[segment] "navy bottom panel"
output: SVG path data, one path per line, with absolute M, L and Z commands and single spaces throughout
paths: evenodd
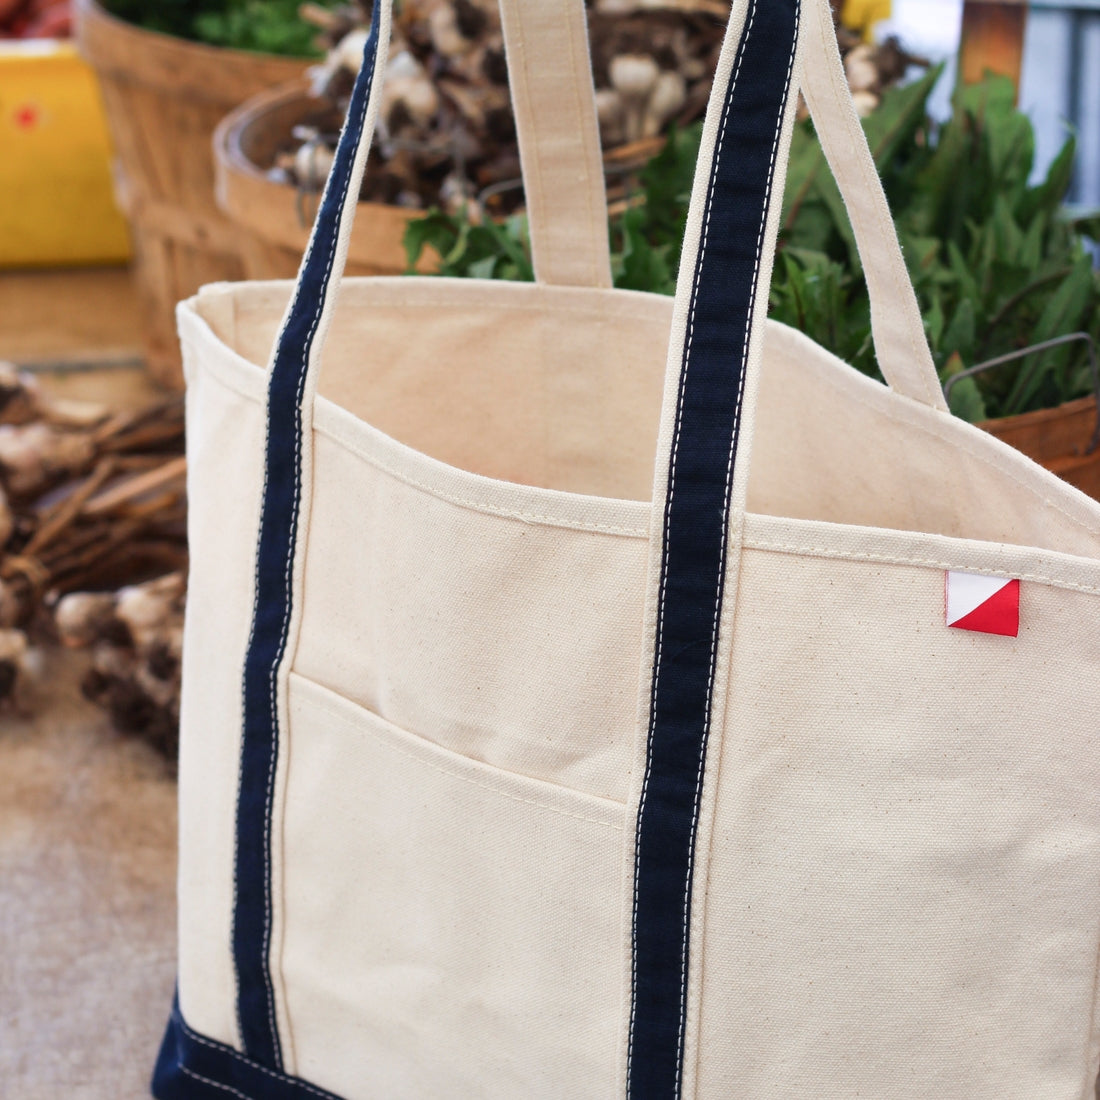
M 153 1076 L 152 1091 L 157 1100 L 224 1100 L 228 1097 L 237 1097 L 243 1100 L 341 1100 L 336 1095 L 293 1077 L 267 1069 L 224 1044 L 199 1035 L 188 1027 L 181 1015 L 177 999 L 174 1004 Z

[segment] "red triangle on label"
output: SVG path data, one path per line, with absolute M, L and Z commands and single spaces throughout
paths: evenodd
M 954 628 L 1014 637 L 1018 636 L 1019 628 L 1019 609 L 1020 581 L 1016 579 L 1009 582 L 991 597 L 968 614 L 950 625 Z

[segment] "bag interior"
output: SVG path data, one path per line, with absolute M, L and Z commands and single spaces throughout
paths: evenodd
M 673 305 L 671 298 L 639 293 L 427 278 L 345 279 L 326 344 L 319 393 L 387 435 L 439 461 L 486 477 L 589 496 L 648 501 L 652 491 L 654 458 Z M 985 432 L 897 396 L 790 329 L 768 323 L 751 459 L 749 511 L 775 516 L 955 536 L 1092 556 L 1100 549 L 1094 504 Z M 292 284 L 270 282 L 199 296 L 196 307 L 221 340 L 254 365 L 266 364 Z M 1035 509 L 1036 494 L 1048 507 Z

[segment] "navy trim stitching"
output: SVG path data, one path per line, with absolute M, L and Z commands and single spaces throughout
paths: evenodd
M 690 398 L 686 400 L 688 372 L 692 361 L 696 309 L 706 255 L 711 215 L 727 127 L 738 78 L 748 49 L 758 7 L 754 1 L 741 39 L 738 56 L 725 104 L 706 202 L 704 232 L 696 264 L 671 456 L 668 492 L 666 501 L 654 677 L 651 690 L 651 724 L 648 732 L 646 773 L 643 782 L 636 833 L 635 896 L 633 910 L 634 955 L 632 961 L 633 983 L 627 1070 L 629 1095 L 665 1096 L 662 1073 L 667 1072 L 667 1052 L 654 1054 L 652 1049 L 663 1042 L 667 1047 L 669 1037 L 659 1022 L 660 1006 L 652 1009 L 654 1020 L 647 1020 L 648 1042 L 642 1045 L 646 1066 L 639 1070 L 635 1063 L 635 1051 L 638 1049 L 639 982 L 639 909 L 642 889 L 648 886 L 649 878 L 643 883 L 643 851 L 646 837 L 647 801 L 655 764 L 658 722 L 662 718 L 671 724 L 662 741 L 669 742 L 675 750 L 683 732 L 674 727 L 684 725 L 685 713 L 690 726 L 691 700 L 672 697 L 672 714 L 668 715 L 668 705 L 661 711 L 661 686 L 667 677 L 676 677 L 675 667 L 666 670 L 664 645 L 666 597 L 669 587 L 671 545 L 675 536 L 679 544 L 686 541 L 682 537 L 684 521 L 709 523 L 705 513 L 695 514 L 701 504 L 705 508 L 705 493 L 700 497 L 690 475 L 686 518 L 676 520 L 677 528 L 674 530 L 673 507 L 684 411 Z M 744 372 L 749 350 L 751 323 L 757 300 L 757 279 L 772 193 L 774 170 L 783 120 L 789 98 L 790 78 L 798 39 L 799 13 L 795 4 L 793 27 L 785 27 L 786 12 L 778 12 L 778 4 L 765 13 L 773 18 L 770 25 L 765 25 L 765 39 L 758 56 L 753 57 L 759 69 L 760 59 L 766 59 L 778 36 L 790 33 L 790 47 L 765 177 L 752 274 L 748 281 L 745 326 L 741 338 L 741 366 L 731 420 L 730 445 L 720 508 L 720 544 L 718 549 L 718 570 L 715 584 L 716 598 L 708 653 L 706 688 L 698 740 L 698 767 L 692 792 L 691 817 L 686 839 L 687 841 L 681 923 L 678 1023 L 675 1036 L 674 1076 L 670 1083 L 674 1094 L 678 1096 L 681 1088 L 688 969 L 688 938 L 690 929 L 691 882 L 694 868 L 696 828 L 710 730 L 710 710 L 717 661 L 717 639 L 723 597 L 723 580 L 728 550 L 728 515 L 731 500 L 734 462 L 740 429 L 741 408 L 744 390 Z M 724 350 L 721 337 L 737 326 L 723 318 L 716 325 L 713 304 L 705 324 L 711 331 L 699 355 L 703 376 L 703 392 L 716 383 L 707 381 L 710 370 L 702 365 L 708 359 L 720 363 L 715 354 Z M 706 457 L 708 432 L 713 437 L 720 430 L 720 424 L 710 424 L 699 416 L 697 396 L 693 408 L 692 443 L 698 453 L 693 455 L 693 473 L 698 482 L 699 456 Z M 660 803 L 650 816 L 661 820 L 650 829 L 668 827 L 668 814 L 678 813 L 675 804 L 675 777 L 659 776 L 664 782 Z M 688 575 L 699 561 L 693 560 L 693 548 L 689 537 L 683 548 Z M 652 981 L 661 982 L 661 958 L 647 958 L 654 965 L 654 974 L 646 976 Z M 659 853 L 651 875 L 661 876 L 661 862 L 668 863 L 668 851 Z M 660 910 L 660 882 L 651 891 L 648 900 Z M 652 940 L 645 946 L 651 956 L 655 950 L 659 956 L 661 944 Z M 720 283 L 722 261 L 730 261 L 719 249 L 717 279 Z M 680 650 L 688 650 L 699 643 L 681 638 Z M 667 657 L 671 665 L 681 658 L 680 651 Z M 678 557 L 677 569 L 684 575 L 684 561 Z M 665 689 L 664 694 L 676 695 L 676 685 Z M 681 602 L 691 594 L 682 591 L 676 593 Z M 678 577 L 678 588 L 684 588 L 684 576 Z M 668 745 L 659 745 L 660 750 L 667 751 Z M 700 546 L 694 546 L 696 560 Z M 661 921 L 660 913 L 650 915 Z M 684 623 L 677 623 L 682 633 Z M 646 989 L 652 1000 L 652 989 Z M 757 135 L 749 135 L 751 143 Z
M 177 996 L 174 1000 L 168 1026 L 158 1057 L 152 1084 L 153 1094 L 161 1100 L 217 1100 L 215 1093 L 232 1095 L 247 1100 L 341 1100 L 336 1095 L 288 1074 L 273 1071 L 225 1044 L 200 1035 L 188 1026 L 181 1013 Z
M 703 223 L 703 232 L 696 260 L 687 330 L 687 343 L 683 358 L 670 463 L 669 484 L 664 510 L 662 566 L 659 597 L 656 645 L 655 669 L 660 667 L 663 644 L 663 628 L 667 587 L 669 530 L 672 500 L 674 496 L 678 454 L 683 414 L 683 399 L 694 332 L 695 313 L 703 255 L 706 250 L 711 218 L 713 193 L 718 173 L 719 159 L 725 138 L 730 109 L 744 56 L 744 48 L 751 32 L 756 10 L 756 0 L 753 1 L 724 108 L 718 143 L 713 157 Z M 651 686 L 650 719 L 647 741 L 647 758 L 635 835 L 635 862 L 632 936 L 637 939 L 639 854 L 641 849 L 641 831 L 652 770 L 652 749 L 656 720 L 656 701 L 657 679 L 654 675 Z M 632 1001 L 628 1049 L 627 1075 L 629 1079 L 633 1062 L 633 1040 L 637 1006 L 637 953 L 632 951 Z M 684 972 L 686 976 L 686 929 L 685 925 Z M 681 1012 L 681 1047 L 682 1043 L 683 1012 Z M 679 1065 L 677 1071 L 677 1092 L 679 1088 Z M 685 908 L 689 899 L 685 895 Z
M 205 1085 L 210 1086 L 238 1097 L 242 1100 L 252 1100 L 237 1089 L 227 1085 L 219 1083 L 213 1080 L 200 1075 L 189 1069 L 185 1066 L 181 1064 L 180 1069 L 185 1075 Z
M 194 1031 L 186 1022 L 177 1006 L 174 1010 L 176 1020 L 181 1030 L 190 1040 L 211 1050 L 247 1065 L 264 1075 L 280 1082 L 287 1081 L 286 1075 L 271 1070 L 266 1067 L 252 1062 L 239 1052 L 226 1045 L 217 1043 Z M 331 1094 L 302 1081 L 294 1081 L 297 1087 L 324 1100 L 330 1100 Z
M 716 583 L 718 587 L 711 640 L 711 658 L 705 706 L 707 717 L 699 760 L 692 819 L 690 853 L 684 888 L 681 1003 L 680 1028 L 678 1038 L 680 1060 L 677 1067 L 676 1090 L 678 1095 L 680 1087 L 687 1007 L 689 912 L 697 835 L 697 826 L 710 728 L 711 703 L 718 653 L 718 638 L 721 608 L 724 601 L 724 579 L 728 554 L 728 527 L 735 458 L 738 441 L 750 342 L 746 338 L 738 376 L 738 389 L 735 404 L 735 430 L 732 438 L 727 465 L 725 498 L 723 508 L 721 562 Z M 760 261 L 769 212 L 776 156 L 788 97 L 784 96 L 783 104 L 777 119 L 768 174 L 768 182 L 758 235 L 751 296 L 748 313 L 751 324 L 759 288 L 758 281 Z M 799 15 L 796 15 L 795 32 L 788 64 L 786 82 L 789 89 L 798 35 Z M 752 14 L 754 18 L 756 5 L 754 0 Z M 746 38 L 751 31 L 751 23 Z
M 362 103 L 357 116 L 351 116 L 338 153 L 340 171 L 332 174 L 278 348 L 269 382 L 269 412 L 263 506 L 256 568 L 253 616 L 243 678 L 244 726 L 234 887 L 234 958 L 238 984 L 236 1012 L 242 1045 L 255 1059 L 282 1068 L 281 1047 L 275 1015 L 275 997 L 270 968 L 272 920 L 271 883 L 271 823 L 278 742 L 277 674 L 285 655 L 293 606 L 292 580 L 301 497 L 302 400 L 314 337 L 327 300 L 329 283 L 346 208 L 346 193 L 371 100 L 378 49 L 378 13 L 376 4 L 372 32 L 365 47 L 365 62 L 356 89 Z M 247 847 L 242 828 L 258 808 L 250 805 L 257 793 L 249 779 L 266 754 L 267 764 L 262 806 L 262 862 L 258 882 L 252 881 L 248 905 L 241 904 L 242 854 Z M 281 622 L 274 654 L 265 662 L 264 643 L 257 644 L 260 620 L 278 597 L 263 591 L 265 574 L 270 576 L 273 563 L 266 559 L 278 549 L 268 545 L 264 535 L 285 539 Z M 282 440 L 272 426 L 277 415 L 289 411 L 294 448 L 290 469 L 280 469 L 273 488 L 271 474 Z M 306 303 L 305 290 L 313 280 L 314 248 L 328 235 L 329 249 L 318 284 L 308 295 L 317 304 L 304 337 L 298 331 L 313 305 Z M 280 532 L 277 496 L 288 488 L 284 479 L 290 479 L 291 498 L 285 527 Z M 267 704 L 256 713 L 258 699 L 251 695 L 266 662 Z M 280 390 L 297 375 L 292 408 L 280 408 Z M 253 950 L 255 937 L 251 934 L 256 909 L 263 911 L 259 955 Z M 266 1008 L 266 1028 L 245 1006 Z

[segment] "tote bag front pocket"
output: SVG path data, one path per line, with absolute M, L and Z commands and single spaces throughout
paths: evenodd
M 514 1097 L 607 1096 L 612 1091 L 622 978 L 619 952 L 607 948 L 619 942 L 623 805 L 484 765 L 414 735 L 296 674 L 290 689 L 290 768 L 283 823 L 286 892 L 282 960 L 298 1073 L 340 1094 L 415 1097 L 454 1095 Z M 458 1065 L 477 1076 L 457 1078 Z M 508 1052 L 526 1049 L 522 1062 Z

